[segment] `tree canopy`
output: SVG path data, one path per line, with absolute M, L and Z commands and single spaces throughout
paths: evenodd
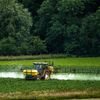
M 65 53 L 69 55 L 88 56 L 100 56 L 100 27 L 100 0 L 0 0 L 0 55 L 9 55 L 30 54 L 51 53 Z

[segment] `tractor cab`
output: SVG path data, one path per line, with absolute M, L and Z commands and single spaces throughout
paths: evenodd
M 34 69 L 38 71 L 40 73 L 48 67 L 48 63 L 44 62 L 34 62 L 33 65 L 34 65 Z

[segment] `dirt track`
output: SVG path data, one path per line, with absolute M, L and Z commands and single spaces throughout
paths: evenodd
M 34 92 L 29 92 L 23 93 L 19 92 L 11 93 L 0 93 L 0 99 L 30 99 L 34 98 L 38 99 L 39 97 L 39 100 L 40 100 L 40 98 L 44 99 L 42 98 L 48 99 L 49 97 L 52 98 L 62 98 L 66 99 L 64 98 L 74 100 L 78 100 L 78 98 L 82 98 L 80 99 L 83 100 L 100 100 L 100 98 L 94 98 L 92 97 L 96 94 L 100 97 L 100 96 L 99 96 L 100 92 L 95 91 L 97 92 L 94 91 L 90 93 L 89 93 L 86 91 L 76 91 L 78 92 L 74 91 L 72 91 L 68 92 L 70 91 L 62 92 L 57 92 L 55 93 L 54 91 L 50 92 L 46 91 L 38 92 L 40 91 L 36 92 L 38 91 L 32 91 Z M 87 98 L 89 98 L 90 96 L 90 99 L 86 99 Z M 83 98 L 85 98 L 85 99 L 81 99 Z

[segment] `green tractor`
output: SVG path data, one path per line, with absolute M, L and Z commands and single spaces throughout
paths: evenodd
M 53 62 L 52 64 L 50 64 L 46 62 L 36 62 L 32 63 L 34 64 L 34 69 L 24 69 L 23 72 L 24 76 L 25 74 L 25 79 L 28 80 L 38 80 L 36 79 L 45 80 L 50 79 L 50 77 L 54 70 L 53 66 Z

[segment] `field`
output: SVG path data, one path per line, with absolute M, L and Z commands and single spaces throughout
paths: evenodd
M 84 81 L 72 80 L 74 81 L 69 80 L 65 81 L 66 80 L 51 80 L 39 81 L 41 80 L 35 81 L 27 81 L 23 79 L 18 79 L 4 78 L 0 78 L 0 99 L 28 99 L 37 100 L 42 99 L 44 100 L 44 98 L 48 100 L 70 99 L 77 98 L 75 99 L 86 98 L 100 98 L 100 81 Z M 39 59 L 32 59 L 32 57 L 27 59 L 22 59 L 23 57 L 20 59 L 19 60 L 20 56 L 18 59 L 11 59 L 7 60 L 8 58 L 5 59 L 5 60 L 1 58 L 0 61 L 0 71 L 13 71 L 17 70 L 16 71 L 20 70 L 20 66 L 32 66 L 33 61 L 34 62 L 41 61 L 53 61 L 55 66 L 55 67 L 60 66 L 67 67 L 71 67 L 75 66 L 80 67 L 85 67 L 96 68 L 94 67 L 100 68 L 100 57 L 95 57 L 89 58 L 91 57 L 83 58 L 75 58 L 69 57 L 65 58 L 65 57 L 60 58 L 62 57 Z M 11 69 L 12 67 L 12 70 Z
M 18 98 L 23 99 L 37 99 L 37 100 L 41 98 L 49 99 L 52 100 L 52 99 L 57 100 L 61 98 L 61 99 L 70 98 L 70 99 L 75 98 L 99 98 L 100 96 L 100 81 L 65 81 L 61 80 L 63 81 L 56 80 L 40 81 L 29 81 L 18 79 L 0 79 L 0 86 L 1 84 L 0 91 L 0 97 L 4 99 L 4 98 L 15 99 L 20 99 Z
M 52 58 L 43 59 L 39 59 L 35 60 L 37 59 L 29 60 L 12 60 L 8 61 L 10 60 L 6 61 L 2 61 L 1 59 L 0 64 L 1 65 L 15 65 L 19 66 L 18 65 L 26 66 L 30 66 L 34 63 L 32 62 L 45 61 L 53 61 L 55 66 L 65 66 L 63 67 L 71 66 L 69 67 L 74 66 L 84 67 L 82 66 L 89 67 L 100 67 L 100 57 L 90 57 L 92 58 L 89 57 L 87 58 L 56 58 L 50 59 Z

